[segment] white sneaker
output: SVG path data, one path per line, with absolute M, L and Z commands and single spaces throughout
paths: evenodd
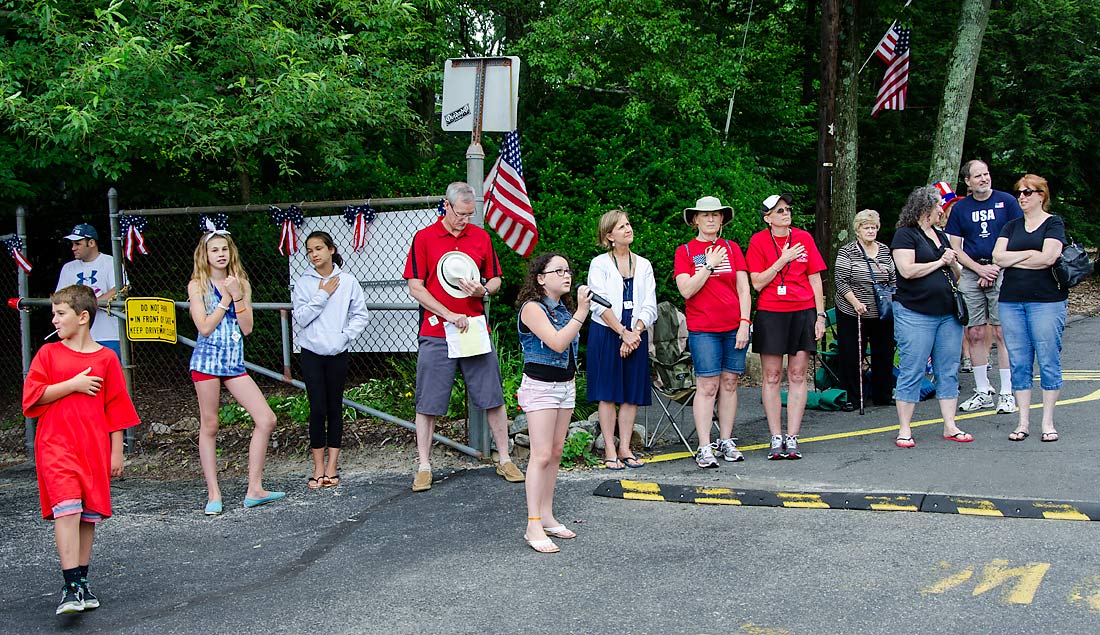
M 726 462 L 737 462 L 744 461 L 744 456 L 738 449 L 732 437 L 728 439 L 720 439 L 717 443 L 717 450 L 716 454 L 721 454 Z
M 718 462 L 714 456 L 712 449 L 709 445 L 699 447 L 696 457 L 697 466 L 704 469 L 709 468 L 718 468 L 719 466 Z
M 1014 395 L 1010 394 L 1000 394 L 999 397 L 997 407 L 997 413 L 1001 414 L 1018 412 L 1019 409 L 1015 400 Z
M 993 390 L 985 392 L 977 392 L 968 400 L 959 405 L 959 409 L 963 411 L 970 412 L 980 410 L 984 408 L 990 408 L 994 406 L 993 395 Z

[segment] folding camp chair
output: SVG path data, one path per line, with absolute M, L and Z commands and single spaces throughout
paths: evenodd
M 676 420 L 693 402 L 696 390 L 696 380 L 691 357 L 688 349 L 686 319 L 676 307 L 666 301 L 658 304 L 658 317 L 650 332 L 650 357 L 653 398 L 662 410 L 664 415 L 646 440 L 646 447 L 650 448 L 663 432 L 672 427 L 689 452 L 694 452 Z M 645 424 L 647 433 L 649 429 L 647 412 Z

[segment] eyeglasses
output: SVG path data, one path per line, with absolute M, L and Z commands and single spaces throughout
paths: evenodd
M 1024 188 L 1024 189 L 1019 190 L 1019 196 L 1028 197 L 1036 193 L 1042 193 L 1041 189 Z
M 559 268 L 557 269 L 540 272 L 544 274 L 556 273 L 559 277 L 572 276 L 574 271 L 568 268 Z

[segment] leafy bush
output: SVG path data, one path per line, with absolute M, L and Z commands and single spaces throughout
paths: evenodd
M 592 453 L 591 448 L 594 437 L 586 431 L 578 430 L 567 438 L 564 445 L 561 463 L 563 467 L 573 467 L 582 466 L 591 467 L 599 464 L 599 459 Z

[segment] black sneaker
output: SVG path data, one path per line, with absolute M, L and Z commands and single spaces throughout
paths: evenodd
M 96 596 L 90 591 L 90 588 L 86 579 L 82 579 L 81 584 L 82 595 L 84 603 L 84 610 L 93 610 L 100 607 L 100 602 Z
M 57 615 L 62 615 L 82 612 L 85 608 L 85 604 L 83 596 L 83 590 L 81 586 L 74 583 L 64 585 L 61 594 L 61 599 L 55 613 Z

